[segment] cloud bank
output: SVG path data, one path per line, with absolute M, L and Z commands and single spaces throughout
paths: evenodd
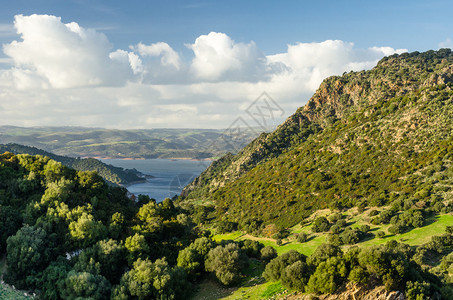
M 356 48 L 353 43 L 337 40 L 329 40 L 317 43 L 300 43 L 288 45 L 287 52 L 265 55 L 253 41 L 246 43 L 236 42 L 225 33 L 213 32 L 200 36 L 190 43 L 175 46 L 185 47 L 192 52 L 192 57 L 184 57 L 164 41 L 147 45 L 140 42 L 132 45 L 127 49 L 115 49 L 104 34 L 75 23 L 63 23 L 59 17 L 44 15 L 18 16 L 14 20 L 14 27 L 20 39 L 3 45 L 3 52 L 7 57 L 0 66 L 0 119 L 3 124 L 26 125 L 73 125 L 127 128 L 174 127 L 227 127 L 257 97 L 265 90 L 285 109 L 287 117 L 306 102 L 325 77 L 345 72 L 370 69 L 384 56 L 407 51 L 388 47 Z

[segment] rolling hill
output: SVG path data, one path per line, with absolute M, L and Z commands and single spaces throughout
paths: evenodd
M 192 159 L 218 157 L 243 147 L 256 137 L 255 130 L 247 130 L 231 135 L 220 129 L 156 129 L 124 130 L 78 127 L 30 127 L 0 126 L 0 144 L 15 143 L 35 147 L 60 155 L 72 157 L 133 158 L 187 158 Z
M 80 159 L 82 158 L 75 158 L 58 155 L 33 147 L 14 144 L 0 145 L 0 153 L 9 152 L 16 154 L 25 154 L 46 156 L 61 163 L 66 166 L 81 171 L 95 171 L 108 182 L 112 184 L 125 185 L 135 182 L 143 181 L 143 174 L 136 170 L 125 169 L 106 164 L 96 159 L 90 158 Z
M 406 53 L 383 58 L 373 70 L 347 73 L 325 79 L 306 105 L 300 108 L 273 132 L 261 135 L 236 155 L 226 155 L 214 163 L 191 184 L 184 189 L 182 203 L 212 203 L 215 207 L 217 220 L 243 224 L 247 219 L 266 224 L 274 224 L 281 228 L 290 227 L 300 222 L 315 210 L 325 208 L 340 209 L 344 208 L 388 205 L 397 201 L 409 201 L 414 204 L 430 206 L 440 203 L 452 206 L 453 168 L 453 54 L 449 48 L 436 51 Z

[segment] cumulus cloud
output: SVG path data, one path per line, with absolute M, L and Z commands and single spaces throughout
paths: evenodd
M 282 63 L 287 67 L 289 71 L 278 76 L 282 79 L 287 78 L 288 81 L 295 81 L 294 85 L 300 85 L 307 91 L 315 91 L 324 78 L 333 75 L 337 75 L 347 71 L 357 71 L 372 68 L 382 57 L 396 53 L 406 52 L 408 50 L 402 49 L 395 49 L 388 47 L 375 47 L 367 49 L 355 49 L 353 43 L 336 40 L 329 40 L 319 43 L 298 43 L 294 45 L 288 45 L 288 49 L 286 53 L 267 56 L 269 62 Z
M 109 53 L 112 47 L 105 35 L 90 29 L 84 29 L 74 22 L 65 24 L 61 22 L 61 18 L 47 15 L 33 15 L 29 16 L 17 15 L 15 19 L 14 26 L 23 41 L 14 41 L 3 46 L 4 53 L 13 59 L 16 66 L 15 77 L 29 77 L 31 71 L 46 80 L 49 86 L 53 88 L 65 88 L 85 86 L 114 85 L 124 83 L 124 74 L 128 74 L 128 68 L 124 68 L 121 64 L 116 63 L 109 58 Z M 20 88 L 29 88 L 29 85 L 21 85 L 22 81 L 18 81 Z
M 247 44 L 243 43 L 236 43 L 227 35 L 223 33 L 212 32 L 207 35 L 203 35 L 197 38 L 193 44 L 187 45 L 194 53 L 194 57 L 191 66 L 191 70 L 197 78 L 208 81 L 214 81 L 222 79 L 227 80 L 245 80 L 250 81 L 257 77 L 263 77 L 266 61 L 265 57 L 257 47 L 253 41 Z
M 0 122 L 4 124 L 25 125 L 73 125 L 128 128 L 171 127 L 227 127 L 238 116 L 244 117 L 244 109 L 265 90 L 284 108 L 287 117 L 308 100 L 324 78 L 352 70 L 356 71 L 371 68 L 384 56 L 407 51 L 388 47 L 356 48 L 353 43 L 337 40 L 330 40 L 318 43 L 299 43 L 288 45 L 285 52 L 265 56 L 253 41 L 246 43 L 236 42 L 225 33 L 215 32 L 200 36 L 186 46 L 194 55 L 185 58 L 165 42 L 149 44 L 135 43 L 126 50 L 114 48 L 105 35 L 94 30 L 84 28 L 76 23 L 63 23 L 59 17 L 45 15 L 19 16 L 15 18 L 14 26 L 21 39 L 3 45 L 3 51 L 9 58 L 0 60 Z
M 166 43 L 162 42 L 158 42 L 160 43 L 156 43 L 149 45 L 147 45 L 140 43 L 134 48 L 139 52 L 139 54 L 144 57 L 149 56 L 161 56 L 161 64 L 164 66 L 172 66 L 178 70 L 179 70 L 181 64 L 179 55 Z

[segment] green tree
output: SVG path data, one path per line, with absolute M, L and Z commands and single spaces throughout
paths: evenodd
M 70 235 L 75 243 L 77 247 L 83 248 L 92 245 L 97 241 L 106 237 L 107 230 L 105 226 L 101 222 L 94 219 L 93 215 L 83 212 L 81 216 L 77 220 L 70 223 L 69 226 L 69 231 Z
M 18 210 L 13 208 L 9 206 L 4 206 L 0 205 L 0 229 L 1 227 L 0 234 L 0 253 L 6 250 L 6 242 L 8 237 L 14 235 L 21 226 L 22 224 L 22 219 L 20 214 Z
M 306 256 L 294 250 L 291 250 L 271 260 L 266 266 L 263 275 L 268 281 L 276 281 L 280 280 L 283 272 L 287 266 L 291 265 L 298 261 L 306 262 Z
M 310 278 L 307 285 L 307 291 L 314 293 L 333 293 L 342 283 L 344 279 L 347 274 L 347 269 L 345 263 L 343 259 L 338 257 L 331 257 L 325 261 L 321 262 L 316 269 L 314 273 Z
M 293 290 L 304 291 L 305 286 L 309 280 L 310 274 L 310 268 L 306 263 L 299 260 L 288 266 L 284 270 L 281 276 L 281 281 L 283 286 Z
M 48 243 L 48 238 L 46 232 L 42 229 L 25 225 L 14 235 L 7 239 L 7 262 L 8 266 L 5 278 L 8 282 L 14 284 L 20 288 L 26 288 L 26 282 L 33 282 L 35 277 L 45 268 L 52 259 L 54 255 L 52 247 Z
M 261 249 L 261 259 L 266 262 L 268 262 L 277 257 L 278 256 L 277 252 L 275 248 L 271 246 L 267 246 Z
M 111 289 L 111 285 L 107 279 L 101 275 L 96 275 L 86 272 L 77 272 L 73 270 L 68 273 L 68 274 L 64 282 L 64 287 L 62 293 L 63 299 L 68 299 L 73 300 L 83 298 L 94 299 L 98 299 L 100 300 L 109 298 Z
M 128 250 L 127 259 L 130 265 L 139 258 L 144 259 L 149 255 L 150 251 L 149 245 L 148 244 L 144 236 L 137 233 L 136 233 L 132 236 L 130 236 L 126 238 L 125 243 L 125 248 Z
M 61 299 L 64 292 L 65 286 L 65 281 L 69 272 L 71 268 L 66 258 L 60 257 L 55 261 L 54 261 L 40 274 L 38 282 L 39 289 L 41 290 L 40 297 L 44 299 L 55 300 Z
M 321 244 L 308 259 L 308 263 L 315 267 L 317 267 L 321 262 L 325 261 L 330 258 L 335 257 L 340 257 L 342 256 L 342 252 L 341 248 L 337 245 L 329 244 Z
M 74 267 L 75 270 L 79 272 L 90 272 L 94 274 L 99 274 L 103 276 L 112 283 L 118 283 L 126 265 L 127 265 L 126 256 L 126 248 L 116 241 L 111 239 L 109 240 L 104 240 L 100 241 L 93 246 L 85 249 L 77 256 L 77 262 Z
M 138 259 L 133 265 L 132 269 L 124 274 L 121 279 L 120 285 L 115 287 L 112 294 L 112 299 L 157 299 L 161 300 L 170 299 L 185 299 L 190 290 L 190 286 L 186 279 L 186 275 L 183 269 L 179 267 L 172 268 L 168 264 L 165 259 L 159 259 L 152 263 L 151 261 Z
M 318 217 L 314 220 L 312 228 L 313 232 L 323 232 L 328 231 L 331 225 L 327 219 L 326 217 L 321 216 L 319 217 Z
M 206 271 L 215 273 L 216 277 L 222 284 L 227 285 L 237 282 L 240 276 L 240 271 L 244 265 L 244 258 L 239 247 L 236 243 L 229 243 L 224 246 L 219 246 L 209 251 L 206 259 L 205 264 Z

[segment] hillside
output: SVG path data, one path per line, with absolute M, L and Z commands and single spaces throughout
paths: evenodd
M 239 154 L 225 156 L 212 165 L 184 190 L 182 203 L 211 203 L 215 205 L 217 219 L 240 225 L 248 222 L 244 219 L 266 224 L 274 224 L 281 228 L 290 227 L 300 222 L 314 210 L 325 208 L 339 209 L 353 207 L 377 206 L 406 201 L 423 206 L 432 206 L 438 203 L 452 206 L 453 114 L 453 54 L 449 48 L 436 51 L 407 53 L 384 58 L 370 71 L 352 72 L 326 79 L 305 106 L 300 108 L 271 134 L 263 134 L 247 146 Z
M 242 148 L 256 137 L 256 133 L 252 130 L 245 130 L 233 136 L 220 129 L 176 129 L 124 130 L 76 127 L 30 127 L 0 126 L 0 144 L 15 143 L 39 148 L 60 155 L 74 157 L 130 158 L 202 158 L 219 157 L 238 148 Z
M 347 284 L 355 286 L 364 293 L 377 287 L 379 294 L 391 294 L 391 290 L 410 299 L 450 299 L 453 292 L 451 282 L 451 267 L 453 240 L 453 227 L 445 224 L 451 218 L 444 213 L 439 218 L 443 223 L 437 230 L 428 225 L 420 230 L 427 232 L 435 229 L 437 236 L 421 240 L 408 239 L 410 245 L 399 243 L 390 236 L 379 239 L 391 239 L 385 244 L 374 240 L 375 245 L 367 247 L 342 247 L 333 240 L 331 233 L 327 237 L 328 242 L 309 245 L 326 236 L 316 232 L 317 220 L 327 217 L 331 232 L 335 226 L 354 226 L 361 222 L 374 222 L 362 215 L 362 221 L 357 220 L 358 215 L 353 211 L 324 215 L 316 214 L 302 227 L 292 228 L 294 235 L 284 237 L 285 245 L 268 239 L 240 238 L 225 240 L 217 235 L 212 240 L 210 233 L 196 228 L 187 210 L 176 206 L 169 198 L 159 204 L 145 196 L 135 201 L 127 197 L 126 189 L 107 185 L 98 174 L 70 169 L 44 156 L 6 153 L 0 155 L 0 266 L 0 296 L 20 299 L 19 295 L 36 295 L 40 299 L 189 299 L 206 299 L 199 294 L 208 292 L 209 299 L 217 299 L 238 289 L 233 299 L 253 293 L 254 299 L 274 297 L 284 292 L 285 296 L 299 296 L 303 292 L 317 295 L 343 292 L 342 287 Z M 350 246 L 356 243 L 353 233 L 360 232 L 366 236 L 375 229 L 362 223 L 358 229 L 345 228 L 338 238 Z M 230 287 L 226 292 L 213 291 L 206 285 L 205 281 Z M 379 218 L 389 210 L 383 207 L 378 214 Z M 299 240 L 310 229 L 310 237 Z M 298 247 L 302 243 L 307 243 L 307 247 Z M 370 210 L 366 215 L 375 216 Z
M 23 154 L 47 156 L 53 160 L 57 161 L 68 167 L 81 171 L 95 171 L 108 182 L 112 184 L 116 184 L 125 185 L 143 180 L 142 174 L 136 170 L 125 169 L 106 164 L 96 159 L 91 158 L 81 159 L 57 155 L 37 148 L 15 144 L 10 144 L 4 145 L 0 144 L 0 153 L 9 152 L 16 154 Z

